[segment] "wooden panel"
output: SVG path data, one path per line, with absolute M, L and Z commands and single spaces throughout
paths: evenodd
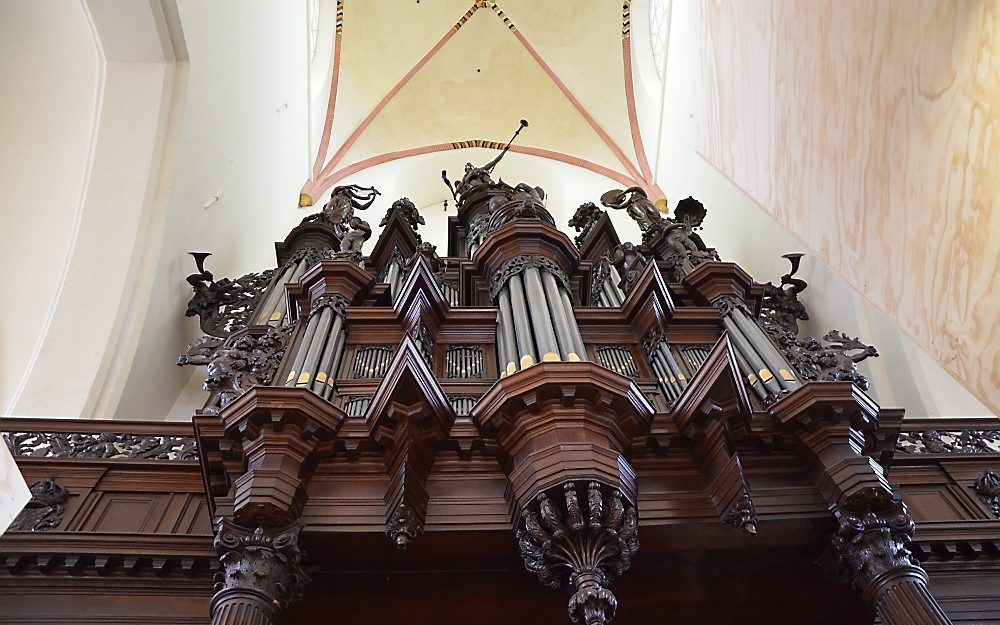
M 857 0 L 722 2 L 702 0 L 692 15 L 692 28 L 703 45 L 695 70 L 696 116 L 699 126 L 698 149 L 704 157 L 760 203 L 913 338 L 995 412 L 1000 412 L 1000 297 L 997 257 L 1000 246 L 1000 143 L 991 135 L 1000 117 L 1000 35 L 997 23 L 1000 3 L 933 1 L 918 2 Z

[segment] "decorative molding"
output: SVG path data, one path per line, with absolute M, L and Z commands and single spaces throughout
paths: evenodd
M 573 593 L 568 606 L 570 621 L 590 625 L 602 625 L 611 621 L 616 611 L 617 600 L 607 587 L 630 567 L 631 558 L 638 549 L 638 519 L 635 506 L 623 498 L 619 490 L 591 480 L 583 493 L 578 493 L 576 482 L 567 482 L 560 488 L 550 489 L 553 494 L 541 492 L 531 504 L 523 508 L 516 538 L 526 569 L 535 574 L 545 586 Z
M 870 381 L 858 371 L 856 364 L 870 357 L 879 357 L 876 347 L 861 342 L 858 338 L 852 338 L 837 330 L 832 330 L 823 336 L 824 344 L 814 337 L 800 339 L 790 333 L 782 333 L 773 334 L 783 355 L 804 381 L 850 381 L 866 391 L 870 386 Z
M 81 459 L 175 460 L 198 461 L 198 452 L 194 436 L 147 435 L 120 433 L 18 432 L 3 433 L 4 440 L 14 456 L 41 458 Z

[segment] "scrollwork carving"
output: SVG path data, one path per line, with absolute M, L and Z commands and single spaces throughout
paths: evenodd
M 538 268 L 551 274 L 565 290 L 570 291 L 569 278 L 554 262 L 544 256 L 536 255 L 520 255 L 507 260 L 490 278 L 490 299 L 495 300 L 500 290 L 512 277 L 520 274 L 528 268 Z
M 30 487 L 31 497 L 29 501 L 9 526 L 9 531 L 23 531 L 27 532 L 46 531 L 56 529 L 63 520 L 64 506 L 69 494 L 66 488 L 59 484 L 53 479 L 48 479 L 34 482 Z
M 825 345 L 813 336 L 801 340 L 789 332 L 775 336 L 782 353 L 804 381 L 849 381 L 866 391 L 870 385 L 868 379 L 858 371 L 857 364 L 870 357 L 879 357 L 876 347 L 861 342 L 858 338 L 852 338 L 837 330 L 832 330 L 822 337 Z
M 399 549 L 405 549 L 411 540 L 423 533 L 423 529 L 407 506 L 401 503 L 396 509 L 386 526 L 385 534 L 394 542 Z
M 638 522 L 635 508 L 617 490 L 591 481 L 581 493 L 574 482 L 564 484 L 559 497 L 540 492 L 534 502 L 522 511 L 522 518 L 516 537 L 525 566 L 529 572 L 535 573 L 545 586 L 573 593 L 568 608 L 571 622 L 589 625 L 602 625 L 613 618 L 618 602 L 607 587 L 630 566 L 631 558 L 638 549 Z
M 284 354 L 293 326 L 271 327 L 262 335 L 242 334 L 233 335 L 220 345 L 213 345 L 210 341 L 199 345 L 197 341 L 178 361 L 178 365 L 206 365 L 208 374 L 203 387 L 211 394 L 204 411 L 209 414 L 216 414 L 254 386 L 265 386 L 270 384 Z
M 385 215 L 379 224 L 379 227 L 385 227 L 394 213 L 399 215 L 402 221 L 408 225 L 412 230 L 417 241 L 420 242 L 421 238 L 418 229 L 418 225 L 425 225 L 425 221 L 412 201 L 405 197 L 395 201 L 387 211 Z
M 871 582 L 891 569 L 903 566 L 920 566 L 906 546 L 913 536 L 914 523 L 902 501 L 879 489 L 866 488 L 850 496 L 842 505 L 830 507 L 838 525 L 837 531 L 831 537 L 832 554 L 831 572 L 843 581 L 850 582 L 864 592 Z
M 13 455 L 50 458 L 86 458 L 152 460 L 198 460 L 196 443 L 194 437 L 140 435 L 116 433 L 53 433 L 31 432 L 10 432 L 2 435 Z
M 974 454 L 987 453 L 1000 454 L 1000 430 L 955 430 L 951 431 L 927 430 L 925 431 L 901 432 L 897 441 L 896 452 L 913 454 L 926 453 L 943 453 Z
M 270 284 L 274 274 L 274 269 L 258 273 L 250 273 L 234 280 L 227 278 L 215 281 L 212 273 L 204 268 L 204 261 L 211 254 L 205 253 L 192 253 L 196 261 L 198 272 L 190 275 L 186 279 L 195 292 L 187 304 L 185 316 L 199 316 L 200 329 L 208 335 L 223 338 L 245 327 L 258 302 Z
M 736 503 L 731 511 L 727 513 L 723 520 L 724 523 L 738 528 L 752 536 L 757 534 L 758 527 L 758 521 L 755 509 L 752 500 L 748 494 L 744 493 Z
M 994 516 L 1000 518 L 1000 473 L 988 470 L 974 482 L 974 490 L 981 500 L 990 510 Z

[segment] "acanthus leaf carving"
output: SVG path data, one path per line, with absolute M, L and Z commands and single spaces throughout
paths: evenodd
M 252 529 L 224 521 L 215 538 L 214 543 L 222 570 L 217 576 L 216 591 L 221 594 L 228 590 L 239 590 L 248 589 L 264 595 L 281 608 L 302 598 L 309 578 L 301 566 L 302 553 L 298 546 L 299 536 L 303 526 L 300 521 L 278 528 L 271 528 L 259 525 Z
M 66 488 L 59 484 L 53 479 L 45 479 L 31 484 L 30 488 L 31 498 L 21 511 L 10 524 L 7 530 L 30 532 L 47 531 L 55 529 L 61 524 L 65 510 L 64 506 L 69 494 Z
M 980 499 L 990 510 L 994 516 L 1000 518 L 1000 473 L 987 470 L 974 482 L 974 490 Z
M 866 591 L 871 582 L 893 568 L 905 566 L 920 566 L 906 545 L 912 540 L 915 525 L 902 501 L 881 489 L 865 488 L 848 497 L 842 505 L 830 507 L 837 522 L 837 531 L 831 536 L 832 556 L 832 573 L 844 581 L 850 582 L 860 590 Z
M 581 494 L 575 482 L 563 483 L 561 496 L 542 492 L 521 513 L 521 523 L 515 535 L 526 569 L 535 574 L 544 585 L 554 589 L 561 588 L 572 594 L 568 607 L 571 622 L 589 625 L 602 625 L 611 621 L 616 611 L 617 601 L 607 586 L 630 567 L 631 558 L 638 549 L 638 521 L 635 507 L 623 499 L 620 491 L 592 481 Z

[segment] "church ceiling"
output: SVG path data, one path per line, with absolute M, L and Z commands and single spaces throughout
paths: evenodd
M 531 123 L 529 128 L 510 151 L 570 164 L 606 176 L 616 185 L 644 187 L 651 196 L 662 196 L 648 164 L 635 112 L 630 35 L 631 4 L 594 0 L 579 0 L 571 4 L 510 0 L 495 2 L 461 0 L 377 2 L 339 0 L 336 8 L 329 87 L 329 103 L 310 177 L 301 188 L 307 204 L 344 178 L 373 166 L 411 156 L 470 148 L 502 149 L 522 117 Z

